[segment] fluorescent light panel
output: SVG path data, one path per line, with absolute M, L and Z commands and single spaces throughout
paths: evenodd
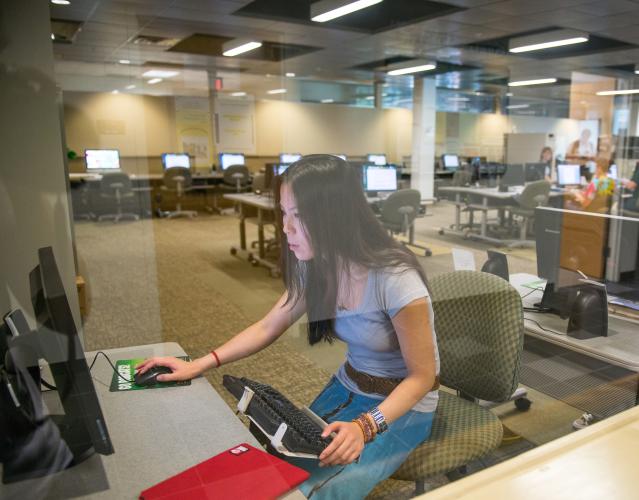
M 523 109 L 528 108 L 531 106 L 528 104 L 520 104 L 516 105 L 510 105 L 506 106 L 506 109 Z
M 267 94 L 282 94 L 287 92 L 287 90 L 282 88 L 278 89 L 275 89 L 267 91 Z
M 118 62 L 121 64 L 126 65 L 130 64 L 130 60 L 126 59 L 120 59 Z
M 262 43 L 260 42 L 249 40 L 234 40 L 223 45 L 223 56 L 230 57 L 236 56 L 240 54 L 245 53 L 258 48 L 262 46 Z
M 509 53 L 522 53 L 575 44 L 587 42 L 590 36 L 586 33 L 574 30 L 553 30 L 553 31 L 522 37 L 514 38 L 509 41 Z
M 160 78 L 154 78 L 147 81 L 148 84 L 153 85 L 158 83 L 162 81 L 162 79 Z
M 430 64 L 425 64 L 396 69 L 388 71 L 387 74 L 391 76 L 394 76 L 410 74 L 432 70 L 436 68 L 436 64 L 428 63 Z
M 639 94 L 639 89 L 629 89 L 625 90 L 619 90 L 601 91 L 597 92 L 596 95 L 603 96 L 627 95 L 634 94 Z
M 176 71 L 164 70 L 150 70 L 143 73 L 142 76 L 148 78 L 170 78 L 178 75 L 180 73 Z
M 292 78 L 296 76 L 296 74 L 292 72 L 288 72 L 284 75 L 287 77 L 288 77 Z
M 330 99 L 323 99 L 322 98 L 321 103 L 333 103 L 334 101 L 335 100 L 328 98 Z
M 528 80 L 509 82 L 508 85 L 510 87 L 527 86 L 531 85 L 535 85 L 548 84 L 557 82 L 557 78 L 545 78 L 539 79 Z
M 350 0 L 322 0 L 311 4 L 311 20 L 320 23 L 329 21 L 346 15 L 351 13 L 371 6 L 379 3 L 383 0 L 360 0 L 354 1 Z
M 230 94 L 234 97 L 239 97 L 246 96 L 246 92 L 234 92 Z
M 58 5 L 70 5 L 70 0 L 51 0 L 51 3 Z

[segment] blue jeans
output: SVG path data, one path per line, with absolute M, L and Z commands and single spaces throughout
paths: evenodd
M 411 410 L 389 425 L 388 430 L 366 445 L 358 461 L 345 465 L 319 467 L 319 461 L 315 459 L 286 458 L 292 463 L 308 471 L 312 476 L 300 486 L 301 491 L 308 497 L 319 500 L 330 499 L 363 499 L 377 484 L 390 476 L 404 461 L 410 452 L 429 437 L 435 412 L 427 413 Z M 334 376 L 309 408 L 327 422 L 340 421 L 350 421 L 362 413 L 368 411 L 379 404 L 380 400 L 349 392 Z

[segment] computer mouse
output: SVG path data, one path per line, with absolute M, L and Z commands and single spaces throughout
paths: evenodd
M 154 366 L 144 373 L 136 373 L 134 379 L 134 383 L 139 386 L 148 386 L 155 385 L 162 382 L 156 380 L 158 375 L 165 374 L 169 374 L 173 372 L 170 368 L 163 366 Z

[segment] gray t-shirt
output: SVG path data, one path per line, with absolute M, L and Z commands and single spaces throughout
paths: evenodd
M 354 369 L 377 376 L 391 378 L 405 378 L 408 372 L 391 319 L 406 305 L 419 298 L 427 298 L 432 337 L 435 350 L 436 374 L 440 369 L 439 356 L 434 328 L 434 315 L 427 288 L 418 274 L 414 269 L 394 270 L 369 270 L 364 296 L 356 310 L 338 310 L 335 321 L 335 332 L 338 338 L 348 344 L 347 360 Z M 435 412 L 439 393 L 435 390 L 430 392 L 414 406 L 413 410 L 424 412 Z M 378 395 L 363 393 L 347 375 L 342 365 L 337 373 L 338 380 L 350 391 L 376 398 Z M 428 334 L 425 327 L 423 333 Z M 380 400 L 385 398 L 380 395 Z

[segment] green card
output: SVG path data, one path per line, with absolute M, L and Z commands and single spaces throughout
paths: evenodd
M 125 379 L 132 380 L 135 375 L 135 367 L 146 358 L 135 358 L 137 359 L 118 360 L 115 365 L 117 373 L 114 371 L 110 387 L 110 392 L 120 392 L 132 390 L 141 390 L 190 385 L 191 381 L 164 382 L 149 386 L 139 386 L 134 383 L 125 381 Z M 178 358 L 186 361 L 190 361 L 190 356 L 178 356 Z M 119 373 L 122 377 L 118 376 Z
M 546 283 L 546 279 L 541 279 L 537 280 L 522 284 L 521 286 L 525 287 L 530 289 L 543 291 L 545 287 Z

